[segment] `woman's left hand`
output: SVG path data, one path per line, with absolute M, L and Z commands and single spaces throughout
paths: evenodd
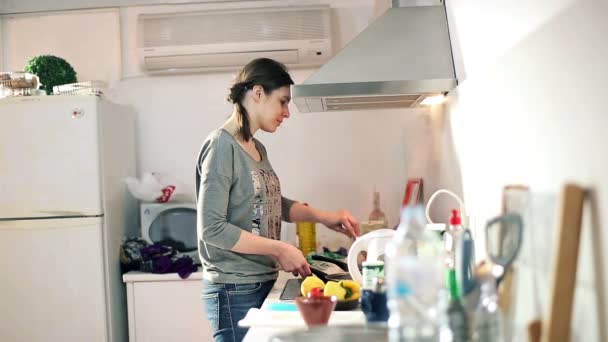
M 357 220 L 351 213 L 344 209 L 339 209 L 339 210 L 331 212 L 332 211 L 326 212 L 325 217 L 321 221 L 322 224 L 333 230 L 341 233 L 352 238 L 355 238 L 359 236 L 359 224 Z

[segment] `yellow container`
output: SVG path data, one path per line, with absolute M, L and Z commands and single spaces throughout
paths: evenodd
M 296 222 L 296 232 L 298 240 L 298 247 L 302 252 L 305 256 L 312 252 L 316 252 L 316 228 L 314 222 Z

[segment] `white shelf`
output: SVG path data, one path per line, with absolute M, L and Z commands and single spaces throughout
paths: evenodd
M 140 282 L 168 281 L 182 280 L 186 281 L 191 280 L 202 280 L 202 267 L 199 267 L 197 272 L 190 274 L 188 278 L 184 279 L 180 278 L 177 273 L 158 274 L 136 271 L 132 271 L 127 273 L 123 275 L 123 283 Z

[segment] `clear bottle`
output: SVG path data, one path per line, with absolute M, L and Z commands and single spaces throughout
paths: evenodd
M 462 236 L 464 230 L 461 224 L 461 219 L 458 210 L 452 209 L 452 214 L 449 219 L 449 225 L 448 225 L 444 235 L 444 247 L 446 251 L 446 255 L 445 264 L 448 269 L 455 269 L 455 263 L 456 249 Z
M 466 311 L 462 302 L 457 284 L 455 270 L 449 269 L 447 272 L 447 280 L 450 297 L 447 309 L 447 316 L 449 328 L 451 332 L 452 337 L 451 341 L 456 342 L 464 342 L 468 341 L 469 333 L 469 325 Z
M 498 305 L 498 299 L 496 291 L 496 280 L 492 277 L 488 277 L 481 285 L 481 293 L 478 305 L 474 313 L 473 342 L 501 342 L 504 340 L 502 334 L 502 319 Z
M 388 226 L 388 222 L 385 213 L 381 210 L 380 205 L 380 193 L 375 191 L 374 190 L 373 199 L 373 209 L 371 213 L 369 215 L 368 220 L 372 222 L 377 222 L 377 224 L 382 226 L 382 228 L 387 228 Z
M 443 250 L 441 242 L 433 232 L 425 229 L 426 223 L 423 206 L 406 206 L 401 212 L 401 220 L 393 239 L 386 247 L 385 262 L 385 272 L 387 288 L 388 306 L 390 313 L 388 324 L 390 341 L 436 341 L 438 336 L 438 307 L 439 295 L 443 288 Z

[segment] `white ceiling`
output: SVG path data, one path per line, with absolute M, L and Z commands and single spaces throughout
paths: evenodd
M 0 14 L 55 11 L 97 8 L 143 5 L 175 4 L 182 3 L 200 3 L 223 2 L 235 2 L 239 0 L 56 0 L 52 1 L 44 0 L 0 0 Z M 250 1 L 261 1 L 259 0 L 247 0 Z
M 0 14 L 12 14 L 38 12 L 58 11 L 99 8 L 136 6 L 145 5 L 162 5 L 192 3 L 217 3 L 240 2 L 263 1 L 274 3 L 278 1 L 258 0 L 154 0 L 56 0 L 52 1 L 46 0 L 0 0 Z M 383 7 L 387 7 L 390 0 L 279 0 L 278 2 L 289 6 L 326 4 L 335 7 L 359 5 L 363 4 L 368 5 L 378 2 L 383 3 Z

